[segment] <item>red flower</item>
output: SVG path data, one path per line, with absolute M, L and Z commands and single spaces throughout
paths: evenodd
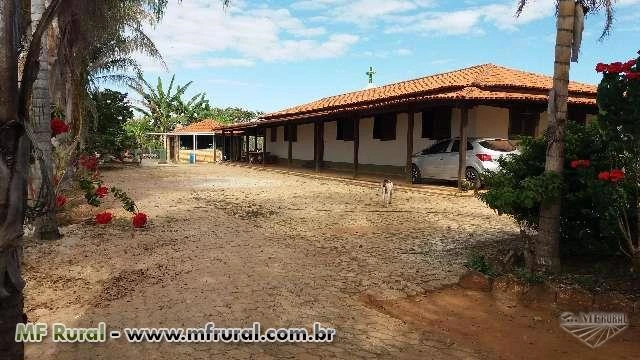
M 111 213 L 104 211 L 106 212 L 99 213 L 95 215 L 95 220 L 97 224 L 107 224 L 111 221 L 113 217 Z
M 141 228 L 145 226 L 147 222 L 147 216 L 146 214 L 141 212 L 136 212 L 132 218 L 132 223 L 134 228 Z
M 82 155 L 79 159 L 79 163 L 81 166 L 87 170 L 91 171 L 95 171 L 97 167 L 97 159 L 95 155 L 89 156 Z
M 623 180 L 625 176 L 624 171 L 620 169 L 612 169 L 610 173 L 610 181 L 615 182 L 617 182 Z
M 97 189 L 96 187 L 95 193 L 99 198 L 103 198 L 107 195 L 109 190 L 108 189 L 107 187 L 101 185 Z
M 585 167 L 585 168 L 590 166 L 590 160 L 572 160 L 570 164 L 571 168 L 575 168 L 574 169 L 581 167 Z
M 608 65 L 607 73 L 617 74 L 620 73 L 624 71 L 624 64 L 620 62 L 615 62 Z
M 623 71 L 627 72 L 631 71 L 631 69 L 635 64 L 636 66 L 636 60 L 634 59 L 628 61 L 623 64 Z
M 602 172 L 601 171 L 598 175 L 598 178 L 599 180 L 608 181 L 610 180 L 610 173 L 606 171 Z
M 60 134 L 65 133 L 69 131 L 69 127 L 65 122 L 60 119 L 56 117 L 51 120 L 51 125 L 52 136 L 54 137 Z
M 608 65 L 607 65 L 603 63 L 598 63 L 596 66 L 595 70 L 599 73 L 600 73 L 604 72 L 608 70 Z
M 56 208 L 60 208 L 64 206 L 66 204 L 67 200 L 65 196 L 63 195 L 57 195 L 55 200 Z
M 639 79 L 640 79 L 640 72 L 627 72 L 626 74 L 625 72 L 625 77 L 630 80 Z

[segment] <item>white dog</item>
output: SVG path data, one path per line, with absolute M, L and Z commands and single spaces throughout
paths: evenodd
M 391 202 L 394 186 L 393 182 L 388 179 L 384 179 L 381 184 L 382 196 L 383 205 L 388 206 Z

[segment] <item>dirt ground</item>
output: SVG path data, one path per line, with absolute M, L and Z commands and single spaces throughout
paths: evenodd
M 107 226 L 97 226 L 84 222 L 63 227 L 64 238 L 59 242 L 37 243 L 28 240 L 25 247 L 26 311 L 30 322 L 61 322 L 71 326 L 93 326 L 102 320 L 115 330 L 127 327 L 200 327 L 210 320 L 220 327 L 245 327 L 258 320 L 265 327 L 308 327 L 315 321 L 337 329 L 337 340 L 330 344 L 127 343 L 123 338 L 100 344 L 27 344 L 27 358 L 85 359 L 92 358 L 115 359 L 137 358 L 152 359 L 264 359 L 277 358 L 328 359 L 339 358 L 456 359 L 531 358 L 532 350 L 554 337 L 557 345 L 546 358 L 555 358 L 563 342 L 578 342 L 549 321 L 528 339 L 525 327 L 513 335 L 511 341 L 490 341 L 492 330 L 507 338 L 511 333 L 501 327 L 524 327 L 522 319 L 500 316 L 488 297 L 485 304 L 473 304 L 471 295 L 454 291 L 447 300 L 417 297 L 441 306 L 430 312 L 440 319 L 437 327 L 433 318 L 416 316 L 415 307 L 407 308 L 405 302 L 416 303 L 416 296 L 457 281 L 465 257 L 472 249 L 490 247 L 513 238 L 518 230 L 507 217 L 499 217 L 473 197 L 457 195 L 452 189 L 419 191 L 398 189 L 390 207 L 381 207 L 378 191 L 370 186 L 222 165 L 153 166 L 104 172 L 106 182 L 125 189 L 151 218 L 148 228 L 132 232 L 129 216 L 114 203 L 106 203 L 103 208 L 112 208 L 117 220 Z M 89 217 L 97 211 L 81 205 L 72 211 L 74 217 Z M 479 317 L 468 317 L 468 312 L 454 311 L 475 306 Z M 379 299 L 376 306 L 362 299 Z M 442 331 L 449 324 L 456 331 Z M 610 343 L 627 339 L 620 335 Z M 638 341 L 624 345 L 637 348 Z M 488 322 L 493 326 L 472 325 Z M 471 320 L 470 327 L 460 325 Z

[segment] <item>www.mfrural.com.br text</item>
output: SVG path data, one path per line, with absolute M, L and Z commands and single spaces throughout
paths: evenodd
M 45 323 L 34 323 L 18 324 L 15 337 L 16 342 L 42 342 L 49 336 L 53 342 L 104 342 L 115 339 L 124 339 L 130 343 L 151 342 L 206 342 L 241 343 L 266 343 L 279 342 L 286 343 L 309 342 L 332 342 L 337 334 L 334 328 L 324 327 L 317 322 L 313 323 L 312 329 L 300 328 L 268 328 L 263 331 L 260 322 L 254 322 L 251 327 L 239 328 L 232 328 L 216 327 L 213 322 L 206 323 L 203 327 L 193 328 L 125 328 L 121 330 L 107 329 L 107 323 L 100 322 L 97 327 L 70 327 L 60 323 L 55 323 L 50 326 Z

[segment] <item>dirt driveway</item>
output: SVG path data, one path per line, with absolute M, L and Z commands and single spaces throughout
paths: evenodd
M 465 347 L 438 333 L 431 333 L 368 307 L 361 299 L 365 292 L 383 300 L 415 295 L 456 281 L 467 253 L 473 246 L 489 246 L 497 240 L 513 237 L 517 229 L 507 217 L 499 217 L 473 197 L 399 190 L 389 208 L 381 207 L 376 188 L 222 165 L 147 167 L 104 172 L 105 180 L 128 191 L 152 220 L 148 229 L 132 233 L 128 216 L 114 203 L 110 204 L 119 219 L 106 226 L 79 224 L 63 227 L 65 237 L 57 243 L 36 244 L 29 240 L 25 249 L 26 307 L 29 320 L 78 326 L 93 326 L 102 320 L 115 330 L 127 327 L 198 327 L 212 320 L 217 326 L 244 327 L 257 320 L 265 327 L 309 327 L 315 321 L 337 329 L 337 340 L 330 344 L 129 344 L 123 339 L 97 344 L 27 344 L 27 358 L 87 359 L 92 358 L 118 359 L 133 358 L 155 359 L 292 358 L 325 359 L 342 358 L 402 358 L 457 359 L 492 357 Z

